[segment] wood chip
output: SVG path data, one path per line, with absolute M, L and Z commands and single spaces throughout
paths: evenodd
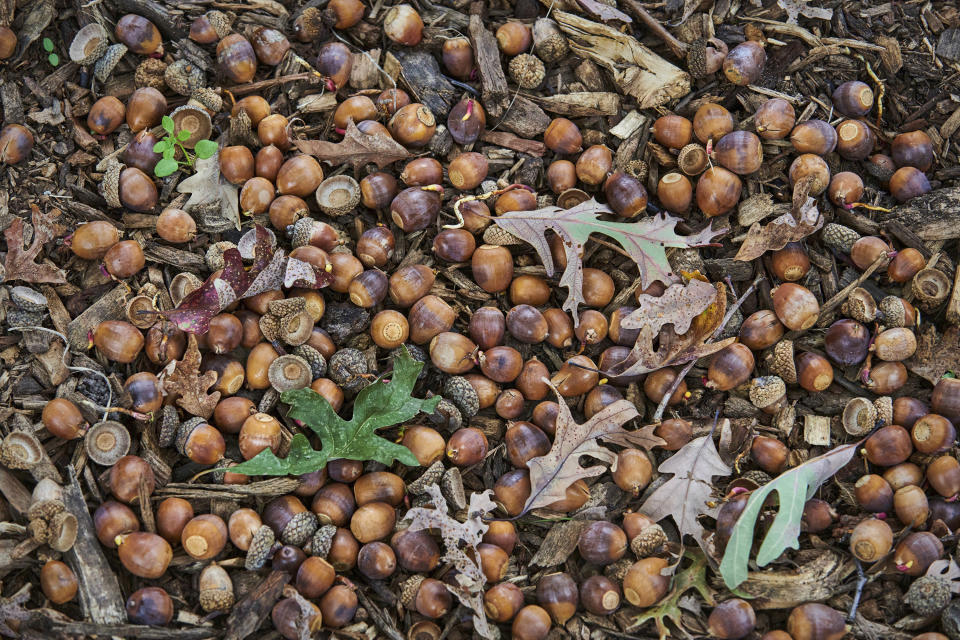
M 831 420 L 828 416 L 806 415 L 804 418 L 804 438 L 807 443 L 813 446 L 829 446 L 830 442 L 830 428 Z
M 529 562 L 530 565 L 550 568 L 562 564 L 575 551 L 581 531 L 591 522 L 580 520 L 569 520 L 571 521 L 558 522 L 553 525 L 535 554 Z
M 610 129 L 610 133 L 622 140 L 628 138 L 636 131 L 645 125 L 647 121 L 647 117 L 639 113 L 635 110 L 632 110 L 615 126 Z

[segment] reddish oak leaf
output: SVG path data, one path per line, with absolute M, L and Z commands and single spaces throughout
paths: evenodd
M 409 158 L 410 154 L 404 147 L 388 136 L 380 133 L 369 135 L 359 131 L 353 122 L 349 120 L 343 141 L 337 143 L 313 140 L 298 140 L 294 143 L 304 153 L 315 156 L 318 160 L 328 162 L 335 166 L 350 163 L 355 171 L 369 163 L 374 163 L 380 168 L 399 160 Z
M 36 259 L 43 247 L 54 238 L 55 228 L 53 217 L 40 211 L 38 206 L 31 204 L 32 214 L 33 237 L 29 247 L 24 250 L 23 229 L 23 220 L 16 216 L 4 233 L 7 246 L 7 255 L 4 263 L 6 280 L 20 280 L 32 283 L 44 283 L 61 284 L 66 282 L 64 274 L 61 270 L 51 265 L 35 263 Z
M 209 389 L 217 382 L 218 374 L 214 371 L 200 372 L 201 357 L 195 335 L 189 334 L 188 339 L 188 347 L 181 360 L 171 362 L 166 369 L 163 383 L 165 392 L 169 395 L 177 396 L 176 403 L 190 414 L 207 419 L 212 415 L 221 395 L 218 390 L 208 394 Z
M 666 442 L 653 435 L 654 426 L 647 426 L 635 431 L 627 431 L 621 426 L 639 415 L 634 405 L 626 400 L 619 400 L 604 408 L 583 424 L 575 421 L 566 403 L 553 385 L 546 381 L 558 397 L 559 409 L 553 446 L 547 454 L 531 459 L 526 463 L 530 471 L 531 494 L 523 508 L 523 514 L 535 508 L 543 508 L 565 498 L 567 488 L 579 479 L 597 476 L 605 472 L 607 467 L 599 465 L 583 467 L 580 462 L 581 456 L 589 456 L 608 463 L 615 469 L 617 457 L 615 453 L 601 444 L 600 439 L 623 447 L 643 447 L 648 449 Z

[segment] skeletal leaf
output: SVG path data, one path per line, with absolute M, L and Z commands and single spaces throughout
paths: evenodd
M 755 524 L 767 498 L 773 491 L 778 493 L 778 511 L 764 538 L 756 557 L 757 564 L 762 567 L 779 557 L 787 548 L 797 548 L 804 505 L 822 484 L 849 462 L 857 451 L 862 441 L 840 446 L 783 473 L 762 487 L 752 492 L 743 511 L 735 524 L 720 566 L 720 573 L 726 585 L 732 590 L 748 578 L 748 561 L 753 542 Z
M 600 440 L 626 447 L 643 447 L 648 449 L 666 442 L 653 435 L 653 425 L 634 431 L 627 431 L 622 425 L 637 417 L 638 413 L 635 406 L 626 400 L 619 400 L 606 407 L 582 424 L 576 423 L 568 407 L 552 384 L 547 381 L 558 397 L 559 411 L 553 445 L 547 454 L 529 460 L 526 465 L 530 471 L 531 494 L 523 508 L 523 514 L 535 508 L 548 507 L 553 503 L 564 498 L 568 487 L 579 479 L 597 476 L 605 472 L 607 468 L 601 465 L 583 467 L 580 462 L 581 456 L 589 456 L 607 463 L 616 468 L 616 453 L 600 444 Z
M 603 234 L 616 241 L 637 264 L 644 288 L 657 280 L 670 285 L 677 280 L 670 267 L 665 251 L 667 247 L 689 248 L 706 245 L 723 232 L 708 228 L 690 236 L 680 236 L 673 231 L 679 219 L 663 213 L 641 219 L 636 222 L 612 222 L 600 219 L 600 215 L 613 213 L 611 209 L 592 198 L 570 209 L 551 206 L 535 210 L 509 212 L 494 218 L 494 222 L 503 229 L 529 243 L 535 248 L 549 275 L 553 275 L 555 266 L 546 236 L 546 231 L 554 231 L 562 240 L 567 263 L 558 283 L 570 290 L 562 308 L 573 313 L 574 321 L 578 323 L 578 306 L 584 303 L 582 258 L 587 240 L 594 233 Z
M 712 477 L 729 475 L 733 470 L 721 459 L 711 436 L 707 435 L 691 441 L 658 466 L 659 472 L 674 474 L 672 478 L 658 488 L 643 505 L 640 511 L 655 521 L 671 516 L 682 534 L 692 535 L 706 552 L 705 530 L 697 518 L 705 515 L 714 517 L 719 510 L 719 505 L 710 505 L 714 487 Z

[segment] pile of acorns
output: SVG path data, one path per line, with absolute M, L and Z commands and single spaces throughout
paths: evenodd
M 856 172 L 830 170 L 842 160 L 857 164 L 900 202 L 929 191 L 932 141 L 919 130 L 898 135 L 885 156 L 867 120 L 875 98 L 869 86 L 854 80 L 836 87 L 832 106 L 847 119 L 797 121 L 793 104 L 777 97 L 759 106 L 747 131 L 721 104 L 702 103 L 691 118 L 664 114 L 652 124 L 658 163 L 680 169 L 660 176 L 649 198 L 641 162 L 615 168 L 611 148 L 585 142 L 579 126 L 567 118 L 554 118 L 542 135 L 554 157 L 542 180 L 553 195 L 515 188 L 490 201 L 461 202 L 462 227 L 432 232 L 455 198 L 496 190 L 488 157 L 474 146 L 488 123 L 481 101 L 467 95 L 446 114 L 435 114 L 397 87 L 342 96 L 331 118 L 339 136 L 353 123 L 362 134 L 388 137 L 413 150 L 432 149 L 435 137 L 448 135 L 456 145 L 447 158 L 417 157 L 400 169 L 326 177 L 319 161 L 293 149 L 292 123 L 257 94 L 234 102 L 218 161 L 222 178 L 240 187 L 239 209 L 267 226 L 292 255 L 333 276 L 329 288 L 271 290 L 227 307 L 198 338 L 202 372 L 214 371 L 221 398 L 209 421 L 183 414 L 165 391 L 159 372 L 187 351 L 187 335 L 154 313 L 156 286 L 145 282 L 143 248 L 108 221 L 87 222 L 74 229 L 68 247 L 79 260 L 101 262 L 108 275 L 133 287 L 124 318 L 103 320 L 90 335 L 101 367 L 121 376 L 123 418 L 100 420 L 105 388 L 92 376 L 46 405 L 41 420 L 49 436 L 82 441 L 88 460 L 108 470 L 101 479 L 107 499 L 92 510 L 97 537 L 132 576 L 153 581 L 167 574 L 177 548 L 203 567 L 185 607 L 227 612 L 237 600 L 231 573 L 266 569 L 288 572 L 295 591 L 273 607 L 272 625 L 284 638 L 300 638 L 298 627 L 343 629 L 361 612 L 353 578 L 388 583 L 408 612 L 410 638 L 438 638 L 454 605 L 438 535 L 397 528 L 406 507 L 423 501 L 424 485 L 438 482 L 456 510 L 465 508 L 464 485 L 480 489 L 487 471 L 503 514 L 519 515 L 531 492 L 527 462 L 551 450 L 560 409 L 544 379 L 549 379 L 580 420 L 625 397 L 644 409 L 667 399 L 674 411 L 682 411 L 691 391 L 676 368 L 601 380 L 600 373 L 629 362 L 638 331 L 621 325 L 634 308 L 616 294 L 626 283 L 598 257 L 582 270 L 584 301 L 577 326 L 522 243 L 490 226 L 490 215 L 534 209 L 551 200 L 568 208 L 595 194 L 625 220 L 658 207 L 692 221 L 733 212 L 741 198 L 742 178 L 762 168 L 765 141 L 789 140 L 797 154 L 788 176 L 839 207 L 858 207 L 867 187 Z M 756 310 L 736 329 L 740 340 L 709 359 L 704 387 L 750 399 L 761 422 L 793 428 L 792 399 L 830 388 L 837 368 L 881 398 L 851 400 L 842 417 L 842 429 L 858 437 L 883 424 L 864 444 L 864 459 L 878 471 L 855 481 L 855 498 L 870 516 L 851 529 L 850 550 L 867 563 L 891 553 L 897 569 L 916 577 L 945 552 L 939 538 L 923 528 L 939 519 L 955 530 L 960 524 L 960 463 L 949 454 L 960 413 L 960 381 L 941 379 L 929 402 L 895 394 L 908 380 L 904 361 L 916 352 L 919 313 L 941 308 L 951 283 L 914 248 L 894 251 L 887 241 L 831 223 L 820 232 L 820 242 L 857 271 L 885 262 L 883 285 L 900 292 L 877 300 L 867 287 L 855 290 L 817 348 L 797 348 L 786 332 L 806 331 L 820 319 L 820 303 L 803 282 L 812 267 L 805 247 L 795 242 L 769 255 L 773 308 Z M 151 532 L 138 501 L 170 480 L 215 467 L 212 481 L 231 486 L 251 481 L 229 467 L 268 448 L 282 456 L 291 432 L 278 393 L 309 386 L 340 412 L 403 346 L 427 366 L 419 390 L 443 396 L 436 412 L 395 433 L 426 471 L 339 459 L 301 478 L 295 491 L 216 515 L 204 503 L 171 496 L 156 502 Z M 512 521 L 493 521 L 477 552 L 488 586 L 483 598 L 488 616 L 521 640 L 541 640 L 579 611 L 609 616 L 622 604 L 651 608 L 669 592 L 667 534 L 642 513 L 626 512 L 618 522 L 594 521 L 579 535 L 577 572 L 540 575 L 532 592 L 509 580 L 527 555 Z M 114 46 L 98 24 L 79 30 L 70 56 L 103 80 L 127 51 L 142 56 L 128 101 L 105 95 L 90 106 L 86 124 L 99 137 L 129 130 L 133 138 L 104 174 L 102 194 L 110 207 L 150 213 L 158 208 L 156 128 L 169 110 L 164 87 L 190 99 L 169 113 L 188 150 L 225 120 L 221 94 L 207 87 L 204 71 L 182 59 L 164 63 L 161 33 L 148 19 L 130 14 L 117 21 Z M 276 66 L 296 51 L 281 31 L 264 27 L 233 34 L 229 16 L 212 10 L 192 22 L 190 39 L 215 49 L 219 70 L 232 84 L 252 81 L 260 64 Z M 330 32 L 361 26 L 366 7 L 358 0 L 332 0 L 321 10 L 310 6 L 292 21 L 296 41 L 320 45 L 313 65 L 334 93 L 349 83 L 355 54 Z M 542 84 L 545 67 L 568 54 L 567 42 L 552 20 L 541 18 L 532 26 L 512 19 L 495 30 L 512 81 L 526 90 Z M 691 46 L 690 68 L 698 77 L 721 70 L 737 86 L 757 81 L 766 56 L 761 44 L 708 41 Z M 845 632 L 843 613 L 813 602 L 793 609 L 783 631 L 768 632 L 765 640 L 840 638 Z M 734 598 L 717 605 L 707 619 L 711 637 L 735 639 L 752 634 L 757 620 L 750 603 Z M 756 487 L 795 463 L 784 441 L 760 435 L 752 438 L 750 482 Z M 166 626 L 174 616 L 173 598 L 153 583 L 128 595 L 130 622 Z M 456 298 L 429 265 L 397 260 L 396 250 L 431 238 L 434 260 L 468 273 L 469 296 Z M 657 460 L 639 449 L 618 452 L 614 484 L 637 498 L 651 482 Z M 395 46 L 417 46 L 423 38 L 423 20 L 403 3 L 385 12 L 382 30 Z M 166 207 L 156 219 L 156 238 L 195 249 L 199 225 L 188 211 Z M 445 39 L 438 54 L 446 72 L 462 82 L 476 79 L 474 53 L 467 37 Z M 934 579 L 922 578 L 911 585 L 906 601 L 924 616 L 946 609 L 951 593 Z M 57 606 L 76 595 L 76 577 L 64 563 L 48 564 L 41 573 L 43 593 Z M 41 325 L 46 300 L 29 288 L 15 288 L 7 324 Z M 0 131 L 3 160 L 12 163 L 29 156 L 33 135 L 19 124 Z M 674 414 L 655 429 L 669 453 L 692 440 L 694 423 Z M 714 533 L 720 552 L 749 494 L 739 492 L 723 502 Z M 805 531 L 826 532 L 838 517 L 828 503 L 812 498 L 805 507 Z M 579 479 L 550 510 L 569 514 L 588 503 L 592 487 Z M 204 259 L 211 273 L 223 267 L 223 252 L 241 242 L 241 236 L 212 237 Z M 202 283 L 192 273 L 175 273 L 165 283 L 175 305 Z M 549 238 L 554 261 L 562 270 L 567 259 L 558 235 Z M 636 294 L 660 295 L 665 287 L 657 282 Z M 894 546 L 894 529 L 912 530 Z

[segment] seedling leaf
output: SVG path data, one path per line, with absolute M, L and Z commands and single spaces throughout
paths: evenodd
M 205 159 L 212 157 L 218 151 L 218 144 L 209 140 L 200 140 L 195 145 L 194 150 L 198 158 Z
M 172 135 L 174 134 L 175 124 L 170 116 L 163 116 L 161 121 L 162 127 L 168 134 Z
M 190 132 L 186 130 L 181 130 L 183 131 L 178 132 L 176 136 L 177 140 L 181 142 L 185 141 L 186 140 L 190 137 L 191 133 Z
M 47 52 L 52 52 L 54 48 L 54 44 L 51 38 L 45 37 L 42 42 L 43 49 Z
M 59 56 L 55 53 L 50 53 L 49 57 L 48 55 L 48 60 L 51 65 L 55 67 L 59 65 Z
M 158 177 L 167 177 L 176 171 L 179 165 L 175 160 L 167 156 L 166 152 L 164 152 L 164 157 L 156 164 L 154 171 Z

